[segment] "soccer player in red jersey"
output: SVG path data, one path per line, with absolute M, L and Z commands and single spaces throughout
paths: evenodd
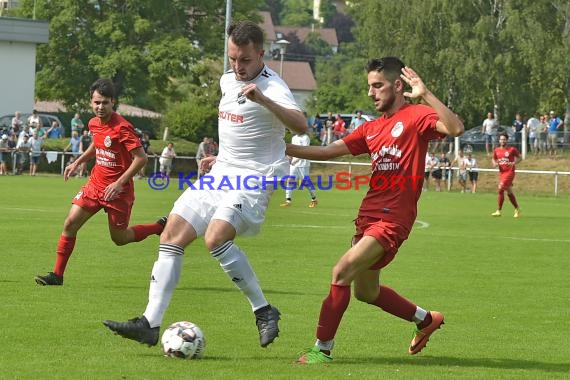
M 134 199 L 134 184 L 132 178 L 147 164 L 147 157 L 133 126 L 121 116 L 114 111 L 116 99 L 114 85 L 110 79 L 98 79 L 90 88 L 92 110 L 96 116 L 89 121 L 88 127 L 93 137 L 93 142 L 79 158 L 65 168 L 64 177 L 65 181 L 85 162 L 95 156 L 95 164 L 89 180 L 73 198 L 72 205 L 63 227 L 56 251 L 56 260 L 54 270 L 43 276 L 35 276 L 35 282 L 40 285 L 62 285 L 64 272 L 68 261 L 73 251 L 78 231 L 99 210 L 104 209 L 108 216 L 110 237 L 117 246 L 140 241 L 153 234 L 160 235 L 166 222 L 165 216 L 154 223 L 128 227 Z
M 415 71 L 405 65 L 400 59 L 392 57 L 371 60 L 368 64 L 368 95 L 374 102 L 376 109 L 383 114 L 380 118 L 362 125 L 349 135 L 325 147 L 304 147 L 287 145 L 287 155 L 316 160 L 325 160 L 348 154 L 357 155 L 369 153 L 372 161 L 370 187 L 362 202 L 355 223 L 356 230 L 351 247 L 334 266 L 329 294 L 323 301 L 318 322 L 315 346 L 304 353 L 297 361 L 302 364 L 313 364 L 330 362 L 335 335 L 351 298 L 351 284 L 354 283 L 354 295 L 358 300 L 375 306 L 402 319 L 415 322 L 417 329 L 408 351 L 412 355 L 422 351 L 431 335 L 444 323 L 443 313 L 423 309 L 402 296 L 389 287 L 380 284 L 380 270 L 393 260 L 400 246 L 408 237 L 417 214 L 417 205 L 422 189 L 425 159 L 429 141 L 462 134 L 465 129 L 460 119 L 429 90 Z M 404 97 L 423 100 L 423 104 L 409 104 Z M 405 91 L 406 84 L 411 87 L 411 91 Z
M 494 149 L 492 161 L 494 167 L 499 167 L 500 179 L 498 189 L 498 209 L 490 215 L 497 217 L 500 217 L 502 208 L 504 201 L 504 192 L 506 191 L 509 199 L 515 209 L 514 214 L 514 218 L 519 218 L 521 214 L 516 197 L 512 190 L 513 182 L 515 175 L 515 167 L 521 159 L 519 151 L 514 147 L 508 145 L 508 134 L 504 133 L 499 136 L 499 146 Z

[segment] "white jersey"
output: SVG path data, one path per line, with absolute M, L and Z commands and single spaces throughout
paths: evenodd
M 292 137 L 292 141 L 290 142 L 294 145 L 303 146 L 309 146 L 310 144 L 310 138 L 307 134 L 297 135 L 297 134 Z M 310 167 L 310 161 L 306 159 L 296 158 L 298 157 L 292 157 L 291 164 L 291 166 L 298 167 Z
M 284 108 L 302 111 L 296 103 L 290 90 L 282 79 L 272 70 L 265 65 L 259 75 L 251 81 L 247 82 L 237 81 L 232 70 L 227 72 L 220 78 L 220 84 L 222 95 L 219 105 L 218 124 L 219 141 L 220 145 L 217 160 L 230 167 L 253 169 L 265 175 L 273 175 L 282 176 L 288 173 L 288 162 L 285 155 L 285 127 L 277 117 L 265 107 L 240 95 L 242 86 L 253 82 L 263 94 Z

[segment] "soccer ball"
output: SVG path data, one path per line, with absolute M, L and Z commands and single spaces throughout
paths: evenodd
M 202 357 L 204 353 L 206 343 L 204 335 L 201 329 L 194 323 L 186 321 L 172 323 L 164 332 L 161 339 L 162 346 L 165 356 L 187 359 L 197 359 Z

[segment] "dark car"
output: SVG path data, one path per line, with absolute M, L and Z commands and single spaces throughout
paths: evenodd
M 460 137 L 460 148 L 464 150 L 479 151 L 485 151 L 485 146 L 486 138 L 482 131 L 482 127 L 478 126 L 465 131 Z M 493 137 L 495 145 L 499 144 L 498 143 L 498 136 L 506 131 L 509 136 L 509 141 L 514 141 L 514 133 L 511 127 L 502 125 L 498 128 Z

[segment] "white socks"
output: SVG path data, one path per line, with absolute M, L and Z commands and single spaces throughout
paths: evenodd
M 234 283 L 243 293 L 248 299 L 251 305 L 253 311 L 269 305 L 263 293 L 253 270 L 244 252 L 236 245 L 232 241 L 228 241 L 211 251 L 212 256 L 217 259 L 220 265 Z
M 180 277 L 182 262 L 182 256 L 185 250 L 180 246 L 169 244 L 160 244 L 158 258 L 153 267 L 151 276 L 149 292 L 149 300 L 144 315 L 149 322 L 150 327 L 155 327 L 160 326 L 165 313 L 172 297 L 173 292 L 177 284 Z
M 417 307 L 415 314 L 413 318 L 413 321 L 417 324 L 421 323 L 426 317 L 428 312 L 418 306 Z
M 334 340 L 326 341 L 320 341 L 318 338 L 315 343 L 315 347 L 316 345 L 320 350 L 331 351 L 334 347 Z

